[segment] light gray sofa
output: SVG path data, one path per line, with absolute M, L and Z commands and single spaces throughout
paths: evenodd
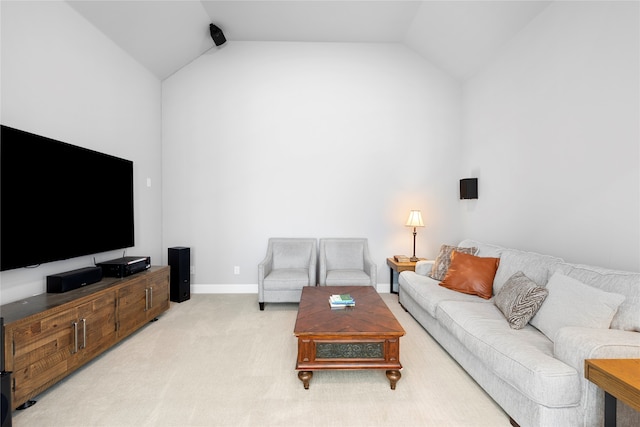
M 476 296 L 464 294 L 439 286 L 439 282 L 428 277 L 433 262 L 418 262 L 415 272 L 405 271 L 399 275 L 399 302 L 406 309 L 509 415 L 512 421 L 522 426 L 603 426 L 604 392 L 584 378 L 584 360 L 594 358 L 640 358 L 640 273 L 624 272 L 566 263 L 560 258 L 496 246 L 471 240 L 464 240 L 459 247 L 478 247 L 477 256 L 501 258 L 493 283 L 494 296 L 514 273 L 521 271 L 539 285 L 545 286 L 551 277 L 557 272 L 595 288 L 625 296 L 608 329 L 567 326 L 558 329 L 552 340 L 530 324 L 519 330 L 511 329 L 504 315 L 494 304 L 494 298 L 486 300 Z M 640 425 L 640 414 L 618 401 L 617 410 L 619 426 Z

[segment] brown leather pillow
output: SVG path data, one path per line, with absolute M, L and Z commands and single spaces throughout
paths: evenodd
M 453 250 L 451 257 L 451 263 L 444 279 L 440 282 L 440 286 L 463 293 L 477 295 L 485 299 L 490 299 L 492 295 L 493 282 L 499 263 L 500 258 L 479 257 L 462 253 Z

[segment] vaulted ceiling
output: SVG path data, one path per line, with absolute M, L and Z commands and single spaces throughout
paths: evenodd
M 217 49 L 209 34 L 209 24 L 214 23 L 222 29 L 228 41 L 356 42 L 361 43 L 403 43 L 454 77 L 463 80 L 473 75 L 494 56 L 496 52 L 548 5 L 551 1 L 407 1 L 403 0 L 385 1 L 326 1 L 322 0 L 256 1 L 169 0 L 149 1 L 78 1 L 68 0 L 71 6 L 107 36 L 160 79 L 165 79 L 210 49 Z M 229 48 L 231 42 L 219 48 Z

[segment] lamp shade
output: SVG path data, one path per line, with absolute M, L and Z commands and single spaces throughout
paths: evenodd
M 421 211 L 419 210 L 411 210 L 407 221 L 405 225 L 405 226 L 416 227 L 424 227 L 423 219 L 422 218 Z

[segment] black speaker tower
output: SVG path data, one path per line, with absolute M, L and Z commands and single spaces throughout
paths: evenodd
M 180 303 L 190 299 L 190 248 L 186 247 L 173 247 L 168 249 L 168 257 L 170 269 L 170 297 L 171 301 L 178 302 Z

